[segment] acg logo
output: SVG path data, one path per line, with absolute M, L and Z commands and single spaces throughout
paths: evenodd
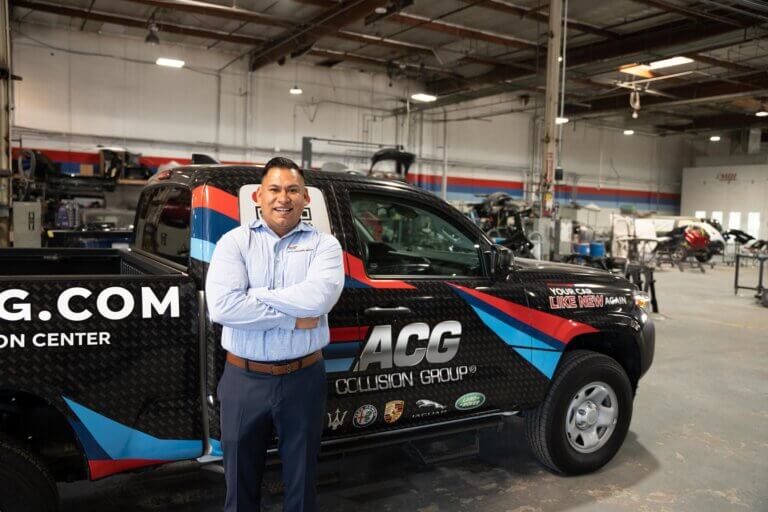
M 462 328 L 459 321 L 443 321 L 435 326 L 431 331 L 428 324 L 420 322 L 406 325 L 400 332 L 393 346 L 392 325 L 380 325 L 374 327 L 362 351 L 353 371 L 365 371 L 373 364 L 378 364 L 381 369 L 389 369 L 395 367 L 411 367 L 416 366 L 424 360 L 432 364 L 443 364 L 452 360 L 458 352 Z M 427 346 L 416 346 L 420 342 L 427 342 Z

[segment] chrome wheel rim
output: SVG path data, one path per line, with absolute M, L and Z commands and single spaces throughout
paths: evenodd
M 610 438 L 615 429 L 618 420 L 619 410 L 616 394 L 612 388 L 606 383 L 597 381 L 588 384 L 581 388 L 573 397 L 569 405 L 565 421 L 566 436 L 571 447 L 579 453 L 593 453 L 603 447 Z

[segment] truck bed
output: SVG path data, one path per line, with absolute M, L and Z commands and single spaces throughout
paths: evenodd
M 65 248 L 19 249 L 0 249 L 0 277 L 5 276 L 70 276 L 74 275 L 93 276 L 149 275 L 169 275 L 182 274 L 179 270 L 127 249 L 69 249 Z

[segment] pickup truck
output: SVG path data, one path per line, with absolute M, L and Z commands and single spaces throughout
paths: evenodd
M 403 183 L 348 174 L 306 171 L 310 201 L 301 218 L 338 238 L 344 251 L 345 289 L 329 317 L 331 343 L 323 350 L 329 397 L 321 451 L 331 453 L 487 426 L 515 413 L 524 416 L 532 453 L 555 474 L 578 474 L 597 470 L 615 456 L 629 428 L 638 381 L 653 362 L 655 332 L 642 295 L 625 278 L 585 267 L 513 258 L 505 248 L 497 246 L 457 210 L 427 192 Z M 219 327 L 206 314 L 204 286 L 209 260 L 222 234 L 261 215 L 255 199 L 263 170 L 255 167 L 203 165 L 156 173 L 142 192 L 135 219 L 135 239 L 130 249 L 8 249 L 0 251 L 0 483 L 0 511 L 55 511 L 58 500 L 56 482 L 105 477 L 182 460 L 215 461 L 221 457 L 219 415 L 215 389 L 225 363 Z

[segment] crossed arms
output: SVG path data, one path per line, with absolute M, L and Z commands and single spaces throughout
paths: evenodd
M 307 328 L 314 328 L 317 324 L 317 318 L 328 313 L 337 301 L 343 289 L 344 277 L 342 251 L 339 242 L 333 237 L 322 237 L 308 270 L 304 281 L 281 289 L 271 290 L 265 287 L 250 288 L 243 252 L 231 232 L 219 239 L 210 264 L 206 282 L 206 292 L 209 314 L 212 321 L 231 328 L 257 330 Z

